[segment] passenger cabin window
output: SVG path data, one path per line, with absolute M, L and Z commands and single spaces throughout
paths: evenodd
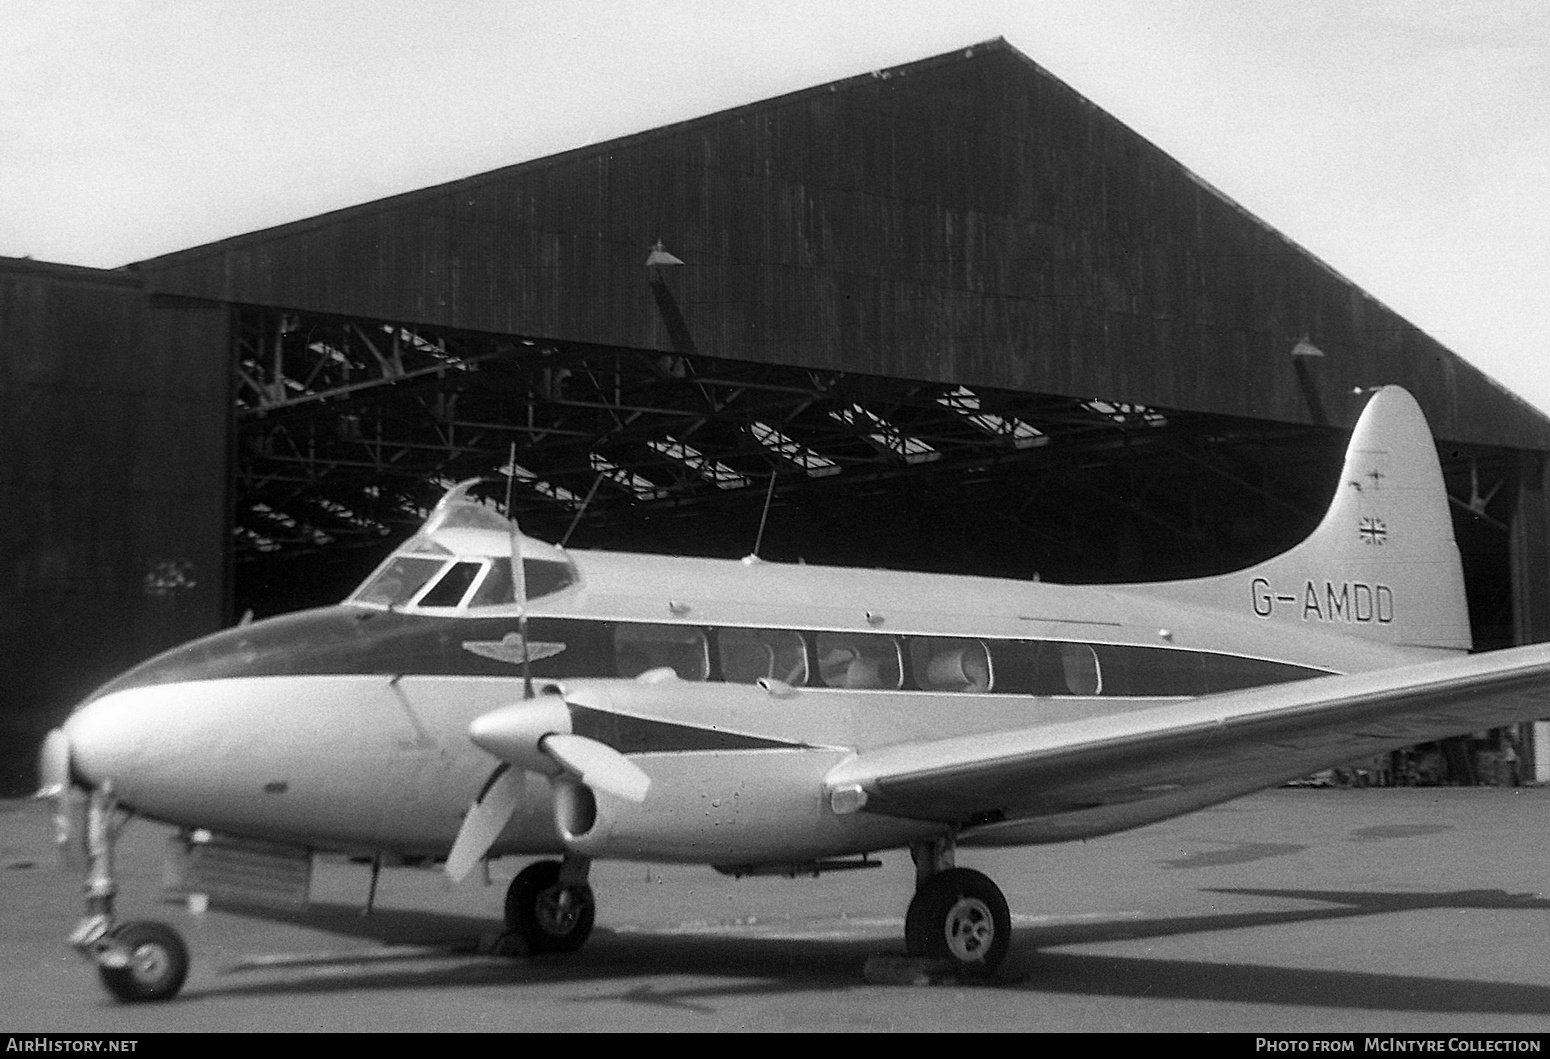
M 405 605 L 444 565 L 444 559 L 407 555 L 394 556 L 352 597 L 356 602 L 394 607 Z
M 461 561 L 451 565 L 435 584 L 418 599 L 417 605 L 423 607 L 456 607 L 461 603 L 485 565 L 479 562 Z
M 717 635 L 717 652 L 723 680 L 736 683 L 753 683 L 761 679 L 779 680 L 794 687 L 807 683 L 808 665 L 805 644 L 800 634 L 792 630 L 740 629 L 721 629 Z
M 1044 696 L 1097 695 L 1104 689 L 1104 674 L 1092 645 L 1057 641 L 996 641 L 992 645 L 997 691 Z
M 1061 667 L 1066 689 L 1071 695 L 1092 696 L 1099 695 L 1103 690 L 1103 675 L 1096 652 L 1091 645 L 1076 643 L 1060 643 L 1059 648 Z
M 703 630 L 690 626 L 646 624 L 620 624 L 614 631 L 615 660 L 619 677 L 632 678 L 653 669 L 667 667 L 673 669 L 679 678 L 688 681 L 702 681 L 707 679 L 709 671 L 709 657 L 707 641 Z
M 914 637 L 909 639 L 909 653 L 911 668 L 916 683 L 923 691 L 986 692 L 992 687 L 990 658 L 983 643 L 973 639 L 938 637 Z
M 864 689 L 892 689 L 900 687 L 902 679 L 902 666 L 898 646 L 892 637 L 876 634 L 825 632 L 816 636 L 816 651 L 820 677 L 824 685 L 830 687 Z

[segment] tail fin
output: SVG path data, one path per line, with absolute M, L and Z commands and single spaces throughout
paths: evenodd
M 1289 551 L 1246 570 L 1229 575 L 1145 586 L 1144 592 L 1156 598 L 1242 612 L 1247 619 L 1354 634 L 1400 646 L 1469 650 L 1472 642 L 1460 557 L 1454 538 L 1446 490 L 1430 430 L 1416 400 L 1400 387 L 1385 386 L 1372 397 L 1356 425 L 1346 455 L 1339 487 L 1323 520 L 1309 537 Z

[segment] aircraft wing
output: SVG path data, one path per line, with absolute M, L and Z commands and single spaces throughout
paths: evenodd
M 1360 674 L 1320 678 L 1218 695 L 1096 718 L 939 740 L 894 744 L 861 753 L 835 767 L 824 782 L 837 806 L 862 801 L 867 812 L 964 825 L 1070 816 L 1072 832 L 1024 839 L 1041 841 L 1103 833 L 1189 811 L 1334 766 L 1433 739 L 1550 716 L 1550 645 L 1540 644 Z

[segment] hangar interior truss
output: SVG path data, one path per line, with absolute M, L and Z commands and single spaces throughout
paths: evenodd
M 1312 529 L 1333 490 L 1345 441 L 1341 430 L 1000 389 L 459 330 L 247 307 L 233 316 L 237 442 L 233 539 L 238 604 L 259 614 L 340 598 L 378 555 L 412 531 L 442 490 L 465 478 L 483 478 L 483 493 L 536 535 L 569 544 L 735 557 L 758 549 L 769 559 L 1097 582 L 1193 576 L 1239 568 L 1286 548 Z M 1511 618 L 1500 557 L 1511 514 L 1511 456 L 1482 446 L 1452 447 L 1445 455 L 1459 526 L 1478 590 L 1477 639 L 1509 642 Z

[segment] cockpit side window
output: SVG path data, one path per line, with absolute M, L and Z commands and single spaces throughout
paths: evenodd
M 527 599 L 532 600 L 555 593 L 573 583 L 574 575 L 569 563 L 530 558 L 524 560 L 524 575 Z M 509 559 L 497 558 L 491 562 L 489 572 L 478 586 L 469 602 L 471 608 L 512 604 L 515 600 Z
M 493 606 L 512 603 L 514 599 L 510 560 L 496 559 L 490 565 L 490 569 L 470 600 L 470 606 L 475 607 Z
M 404 605 L 443 568 L 444 559 L 399 554 L 385 564 L 352 598 L 352 602 L 391 607 Z
M 462 602 L 472 584 L 483 568 L 484 563 L 469 561 L 460 561 L 451 565 L 435 584 L 419 598 L 417 605 L 423 607 L 456 607 Z

